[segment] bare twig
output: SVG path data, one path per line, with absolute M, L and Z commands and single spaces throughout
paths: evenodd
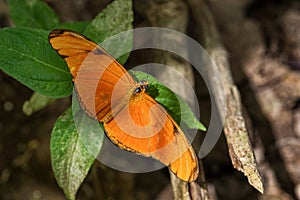
M 210 86 L 213 87 L 214 96 L 218 96 L 223 93 L 223 87 L 225 91 L 226 101 L 226 114 L 224 110 L 219 109 L 221 115 L 226 115 L 224 127 L 224 131 L 226 138 L 232 163 L 235 168 L 243 172 L 248 179 L 249 183 L 262 193 L 263 193 L 263 186 L 261 177 L 258 171 L 257 166 L 250 143 L 247 131 L 245 126 L 245 122 L 241 112 L 240 94 L 236 86 L 234 85 L 227 57 L 227 53 L 224 49 L 220 41 L 216 25 L 204 0 L 187 0 L 196 23 L 195 27 L 199 27 L 196 31 L 199 38 L 213 60 L 217 64 L 218 71 L 208 73 L 213 74 L 220 73 L 223 84 L 223 86 L 216 84 Z M 222 102 L 218 102 L 218 98 L 216 97 L 217 105 L 222 105 Z M 214 68 L 209 68 L 208 70 L 214 70 Z M 214 77 L 208 77 L 212 79 Z

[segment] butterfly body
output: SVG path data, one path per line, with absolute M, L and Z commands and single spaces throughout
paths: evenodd
M 194 181 L 198 176 L 198 164 L 197 157 L 192 147 L 187 140 L 183 132 L 174 120 L 168 113 L 165 108 L 155 101 L 147 92 L 149 85 L 147 81 L 143 80 L 136 82 L 130 74 L 111 56 L 101 47 L 92 41 L 77 33 L 69 30 L 55 29 L 49 35 L 49 41 L 52 46 L 65 60 L 73 77 L 73 80 L 81 106 L 89 116 L 94 118 L 103 123 L 104 128 L 107 135 L 113 143 L 125 150 L 137 153 L 146 156 L 150 156 L 160 161 L 164 164 L 169 167 L 171 171 L 184 181 Z

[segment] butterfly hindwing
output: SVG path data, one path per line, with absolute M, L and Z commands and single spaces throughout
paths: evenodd
M 146 156 L 150 156 L 160 161 L 165 165 L 170 166 L 170 170 L 184 181 L 194 181 L 198 175 L 198 161 L 195 152 L 187 140 L 184 134 L 180 128 L 163 107 L 156 102 L 152 97 L 145 93 L 142 93 L 132 98 L 128 105 L 123 108 L 109 123 L 105 123 L 104 126 L 108 136 L 112 141 L 120 147 L 129 151 L 135 152 Z

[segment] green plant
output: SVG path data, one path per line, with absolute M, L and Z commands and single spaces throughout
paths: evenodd
M 37 106 L 36 110 L 41 108 L 35 103 L 40 101 L 47 102 L 50 100 L 44 96 L 51 98 L 59 98 L 71 95 L 73 88 L 72 77 L 66 64 L 51 47 L 48 41 L 48 35 L 51 30 L 57 28 L 66 28 L 74 30 L 83 34 L 96 42 L 100 42 L 113 35 L 126 30 L 132 29 L 133 14 L 132 9 L 131 0 L 117 0 L 112 3 L 100 13 L 92 21 L 86 21 L 66 23 L 60 23 L 58 18 L 54 11 L 43 2 L 39 0 L 9 0 L 10 15 L 14 23 L 15 27 L 4 28 L 0 30 L 0 69 L 37 93 L 33 95 L 32 107 Z M 78 134 L 75 126 L 71 108 L 68 108 L 57 120 L 51 134 L 51 160 L 54 173 L 59 186 L 63 189 L 68 199 L 75 199 L 76 193 L 82 183 L 95 160 L 95 155 L 97 155 L 101 148 L 103 140 L 104 132 L 94 133 L 92 129 L 88 125 L 91 121 L 83 119 L 82 123 L 86 124 L 85 129 L 85 139 L 89 140 L 89 152 Z M 159 93 L 155 95 L 155 99 L 165 107 L 176 120 L 182 119 L 185 125 L 190 128 L 194 128 L 204 130 L 204 126 L 196 119 L 186 103 L 167 88 L 159 83 L 153 78 L 140 72 L 136 72 L 135 75 L 138 79 L 148 76 L 151 83 L 151 87 L 155 88 Z M 111 54 L 121 48 L 131 50 L 132 40 L 128 40 L 110 44 L 107 49 Z M 118 58 L 119 63 L 124 64 L 129 55 L 128 54 Z M 184 107 L 184 113 L 180 113 L 180 105 Z M 41 104 L 43 107 L 47 104 Z

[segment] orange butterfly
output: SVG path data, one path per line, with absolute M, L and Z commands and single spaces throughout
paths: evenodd
M 130 74 L 125 70 L 123 66 L 119 63 L 101 47 L 84 36 L 72 31 L 60 29 L 55 29 L 49 35 L 49 41 L 52 46 L 65 60 L 71 72 L 81 106 L 89 116 L 94 118 L 103 123 L 107 135 L 113 143 L 123 149 L 146 156 L 150 156 L 160 161 L 167 166 L 180 179 L 190 182 L 196 180 L 199 172 L 197 156 L 180 128 L 177 124 L 162 106 L 146 93 L 148 86 L 148 82 L 143 80 L 136 82 Z

